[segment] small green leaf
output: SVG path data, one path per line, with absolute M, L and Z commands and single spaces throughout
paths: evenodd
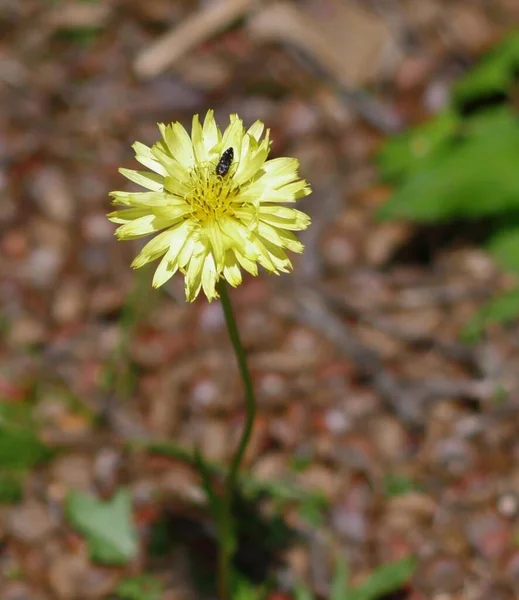
M 349 575 L 349 571 L 347 563 L 345 559 L 341 554 L 336 559 L 334 572 L 330 592 L 330 600 L 349 600 L 350 596 Z
M 446 150 L 451 139 L 457 130 L 461 120 L 452 110 L 447 110 L 434 118 L 419 125 L 411 130 L 389 139 L 384 144 L 378 154 L 377 159 L 380 173 L 383 179 L 393 181 L 410 175 L 422 168 L 430 160 Z
M 488 241 L 487 246 L 489 251 L 499 264 L 505 269 L 519 274 L 519 226 L 516 227 L 506 227 L 496 232 Z M 518 311 L 519 314 L 519 306 Z
M 479 64 L 468 72 L 463 78 L 458 81 L 453 90 L 453 100 L 457 105 L 461 105 L 473 99 L 487 96 L 492 93 L 501 92 L 506 92 L 514 79 L 516 69 L 519 67 L 519 31 L 516 30 L 500 44 L 493 49 Z
M 513 320 L 519 316 L 519 287 L 511 290 L 492 299 L 487 303 L 471 318 L 462 331 L 462 338 L 465 342 L 470 343 L 478 341 L 487 326 L 493 324 L 504 324 Z
M 120 600 L 160 600 L 163 592 L 163 587 L 161 583 L 151 576 L 145 575 L 139 575 L 141 576 L 132 577 L 124 580 L 119 583 L 116 589 L 116 593 Z
M 295 600 L 314 600 L 314 596 L 309 587 L 304 584 L 305 583 L 299 582 L 294 589 L 294 594 Z
M 476 219 L 519 210 L 519 171 L 518 167 L 519 127 L 516 115 L 509 109 L 487 111 L 471 120 L 464 128 L 460 139 L 452 144 L 449 152 L 442 152 L 403 182 L 386 204 L 379 210 L 378 217 L 384 219 L 405 219 L 420 222 L 432 222 L 458 218 Z
M 416 483 L 410 478 L 404 475 L 394 474 L 387 474 L 384 478 L 384 489 L 387 496 L 394 496 L 403 495 L 415 491 L 419 489 Z
M 30 417 L 30 407 L 24 404 L 14 405 L 6 403 L 0 405 L 0 469 L 25 470 L 46 462 L 52 455 L 52 451 L 40 441 L 35 426 Z
M 404 557 L 404 558 L 391 563 L 384 564 L 377 568 L 366 580 L 363 585 L 357 588 L 348 600 L 377 600 L 381 597 L 396 591 L 408 582 L 416 568 L 416 559 L 412 557 Z
M 69 494 L 66 501 L 66 513 L 71 525 L 86 537 L 92 558 L 104 564 L 116 565 L 124 564 L 133 559 L 137 555 L 138 547 L 136 532 L 132 521 L 131 502 L 131 495 L 126 490 L 119 490 L 110 501 L 104 501 L 83 493 L 75 491 Z
M 21 472 L 8 470 L 4 472 L 0 470 L 0 504 L 14 504 L 19 503 L 22 499 L 23 494 Z

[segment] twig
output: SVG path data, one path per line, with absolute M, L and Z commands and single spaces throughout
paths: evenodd
M 142 78 L 149 78 L 157 75 L 165 70 L 179 60 L 202 42 L 218 33 L 246 14 L 254 4 L 256 0 L 223 0 L 211 4 L 190 16 L 176 27 L 162 36 L 138 55 L 134 62 L 135 73 Z

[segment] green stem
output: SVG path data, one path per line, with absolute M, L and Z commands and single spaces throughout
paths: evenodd
M 237 362 L 245 393 L 246 419 L 243 431 L 235 454 L 232 460 L 225 482 L 224 495 L 220 513 L 219 534 L 219 564 L 218 562 L 220 600 L 231 600 L 230 589 L 231 563 L 234 554 L 232 524 L 232 507 L 239 470 L 252 432 L 256 411 L 256 403 L 251 376 L 248 367 L 245 352 L 239 334 L 235 317 L 225 281 L 221 279 L 217 286 L 225 317 L 226 324 Z

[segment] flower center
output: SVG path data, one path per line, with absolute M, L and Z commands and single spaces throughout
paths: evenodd
M 195 167 L 191 173 L 189 186 L 190 188 L 186 198 L 187 203 L 191 206 L 191 217 L 202 223 L 212 219 L 216 219 L 234 214 L 233 201 L 237 195 L 238 189 L 234 184 L 231 174 L 227 174 L 223 176 L 216 174 L 215 166 L 211 163 Z

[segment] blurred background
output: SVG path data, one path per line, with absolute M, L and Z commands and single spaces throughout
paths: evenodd
M 209 462 L 217 483 L 245 419 L 241 387 L 218 302 L 185 304 L 182 277 L 157 292 L 150 288 L 152 269 L 135 272 L 128 267 L 140 243 L 117 243 L 108 219 L 110 190 L 131 189 L 116 169 L 136 168 L 131 143 L 157 141 L 157 123 L 178 120 L 189 126 L 192 115 L 214 108 L 221 127 L 235 111 L 249 124 L 261 118 L 271 130 L 273 156 L 296 156 L 314 192 L 299 205 L 313 217 L 312 227 L 301 236 L 307 248 L 290 276 L 249 278 L 232 293 L 258 396 L 259 410 L 236 511 L 242 533 L 236 563 L 243 599 L 418 600 L 512 600 L 519 597 L 519 362 L 518 343 L 519 287 L 519 3 L 515 0 L 204 0 L 0 0 L 0 595 L 3 600 L 176 600 L 214 597 L 214 531 L 191 455 L 198 445 Z

